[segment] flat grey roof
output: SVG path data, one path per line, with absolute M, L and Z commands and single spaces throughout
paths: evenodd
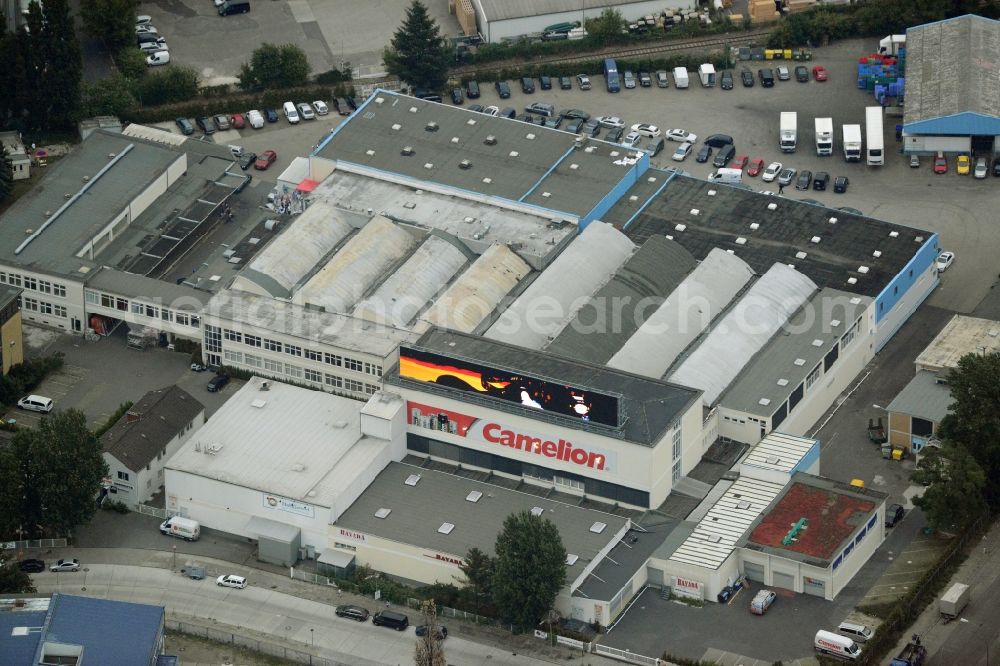
M 195 311 L 208 302 L 212 295 L 208 292 L 190 287 L 106 267 L 102 267 L 97 273 L 90 274 L 86 282 L 87 287 L 141 300 L 162 304 L 174 309 Z
M 573 595 L 590 599 L 610 601 L 641 568 L 645 567 L 648 560 L 681 523 L 678 519 L 653 513 L 646 513 L 639 528 L 629 530 L 621 542 L 615 545 L 608 554 L 578 588 Z
M 929 371 L 919 371 L 916 375 L 890 403 L 885 410 L 890 413 L 898 413 L 939 423 L 949 412 L 950 405 L 954 402 L 947 384 L 939 383 L 937 373 Z
M 637 0 L 476 0 L 483 10 L 488 20 L 492 21 L 530 17 L 566 12 L 594 11 L 598 12 L 604 8 L 635 4 Z
M 497 341 L 433 327 L 412 346 L 431 352 L 523 373 L 527 375 L 619 396 L 620 408 L 624 421 L 617 431 L 604 426 L 572 418 L 557 417 L 561 426 L 596 431 L 634 443 L 652 446 L 700 395 L 698 390 L 609 368 L 605 366 L 561 357 L 547 352 L 527 349 Z M 417 386 L 422 390 L 454 396 L 456 391 L 465 397 L 470 394 L 440 385 L 400 378 L 398 364 L 386 371 L 383 379 L 386 384 Z M 500 400 L 490 400 L 490 408 L 517 414 L 531 413 L 532 419 L 547 415 L 536 410 Z
M 628 523 L 627 519 L 607 513 L 557 502 L 495 485 L 398 462 L 390 462 L 352 505 L 342 514 L 335 524 L 344 528 L 407 544 L 461 557 L 475 546 L 493 555 L 495 541 L 504 521 L 510 514 L 540 507 L 545 517 L 556 525 L 568 554 L 578 555 L 579 559 L 567 568 L 567 583 L 571 583 Z M 446 522 L 455 526 L 449 534 L 438 532 L 439 528 Z M 598 521 L 607 525 L 600 534 L 589 530 Z M 474 490 L 483 494 L 475 503 L 465 498 Z M 385 518 L 377 518 L 374 513 L 382 508 L 391 510 Z M 412 475 L 419 475 L 419 481 L 413 486 L 404 482 Z
M 652 236 L 670 236 L 700 261 L 715 247 L 732 251 L 762 276 L 775 263 L 791 264 L 820 287 L 830 287 L 867 296 L 877 296 L 903 269 L 924 243 L 937 238 L 933 233 L 837 210 L 712 183 L 684 175 L 676 175 L 640 214 L 621 207 L 630 195 L 630 191 L 601 219 L 620 227 L 636 216 L 624 231 L 637 244 Z M 858 272 L 859 266 L 869 267 L 866 275 Z M 819 244 L 810 242 L 813 236 L 820 236 Z M 767 209 L 771 203 L 777 204 L 776 211 Z M 882 254 L 877 258 L 872 254 L 877 250 Z M 805 257 L 795 256 L 804 251 Z
M 832 289 L 822 289 L 801 308 L 790 319 L 746 366 L 721 397 L 720 404 L 731 409 L 753 413 L 772 413 L 780 407 L 788 397 L 833 348 L 838 346 L 840 339 L 864 313 L 872 299 Z M 855 344 L 864 344 L 863 339 L 855 339 Z
M 379 90 L 323 143 L 313 155 L 338 161 L 338 169 L 361 172 L 378 177 L 380 173 L 398 175 L 488 197 L 537 206 L 553 213 L 580 217 L 591 211 L 629 171 L 623 160 L 628 151 L 617 145 L 591 140 L 585 148 L 577 149 L 577 134 L 551 129 Z M 402 154 L 408 146 L 413 154 Z

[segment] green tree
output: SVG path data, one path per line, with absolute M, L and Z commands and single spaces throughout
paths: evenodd
M 620 38 L 623 31 L 627 29 L 628 24 L 621 12 L 613 8 L 605 9 L 598 17 L 586 20 L 586 30 L 591 39 L 599 43 Z
M 33 584 L 29 575 L 25 572 L 22 572 L 15 561 L 6 561 L 0 556 L 0 594 L 14 594 L 33 593 L 37 591 Z
M 414 0 L 406 12 L 406 16 L 401 26 L 396 31 L 390 45 L 383 51 L 383 60 L 389 72 L 414 87 L 423 88 L 430 90 L 440 90 L 447 82 L 450 50 L 441 35 L 439 25 L 429 16 L 426 6 L 419 0 Z
M 468 552 L 462 564 L 459 566 L 473 592 L 476 612 L 478 614 L 480 610 L 480 603 L 481 599 L 490 595 L 495 563 L 489 555 L 477 547 L 473 547 Z
M 121 74 L 116 72 L 110 76 L 99 80 L 93 84 L 84 83 L 82 95 L 82 108 L 84 116 L 110 115 L 119 116 L 136 107 L 137 101 L 131 92 L 129 83 Z
M 84 26 L 87 32 L 104 43 L 106 49 L 113 53 L 127 46 L 135 47 L 135 19 L 139 5 L 138 0 L 80 0 L 80 11 Z
M 10 194 L 13 187 L 13 174 L 12 165 L 5 145 L 0 144 L 0 202 L 4 201 Z
M 89 521 L 96 510 L 96 501 L 102 478 L 108 474 L 97 437 L 88 429 L 84 414 L 77 410 L 69 410 L 45 417 L 37 429 L 22 429 L 17 432 L 10 446 L 0 451 L 0 538 L 16 539 L 37 537 L 43 534 L 67 535 L 75 526 Z
M 558 593 L 565 583 L 565 564 L 566 552 L 557 528 L 551 521 L 528 511 L 522 511 L 508 516 L 496 541 L 496 563 L 492 581 L 492 597 L 502 619 L 523 629 L 534 627 L 552 606 Z
M 199 87 L 198 74 L 192 67 L 171 66 L 150 72 L 135 84 L 134 88 L 136 96 L 143 105 L 153 105 L 166 104 L 187 101 L 197 96 Z
M 286 44 L 280 47 L 280 60 L 282 76 L 285 87 L 290 87 L 299 86 L 307 83 L 311 72 L 311 68 L 305 53 L 299 46 L 291 44 Z
M 136 82 L 145 77 L 149 70 L 149 68 L 146 63 L 146 53 L 140 49 L 127 47 L 122 49 L 115 55 L 114 59 L 119 73 L 134 86 Z
M 45 0 L 42 11 L 44 23 L 44 30 L 42 35 L 44 63 L 41 80 L 43 98 L 46 102 L 45 128 L 69 128 L 80 118 L 81 90 L 83 66 L 81 49 L 76 35 L 74 21 L 69 11 L 68 0 Z
M 986 509 L 984 493 L 987 483 L 987 476 L 975 459 L 963 446 L 947 442 L 940 449 L 932 448 L 921 455 L 920 466 L 913 474 L 913 480 L 927 486 L 923 495 L 914 499 L 914 504 L 924 511 L 929 525 L 937 529 L 962 528 Z
M 279 45 L 264 43 L 252 53 L 251 60 L 241 66 L 239 77 L 239 88 L 246 90 L 258 90 L 268 88 L 280 88 L 298 86 L 307 82 L 311 70 L 305 53 L 299 46 L 292 44 Z
M 442 639 L 438 640 L 437 636 L 440 626 L 437 621 L 437 614 L 434 599 L 422 601 L 421 608 L 423 619 L 423 624 L 426 630 L 423 636 L 418 636 L 416 640 L 415 653 L 415 666 L 447 666 Z

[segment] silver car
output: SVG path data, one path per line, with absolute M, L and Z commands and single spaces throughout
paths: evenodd
M 778 184 L 782 186 L 786 186 L 790 185 L 795 178 L 797 173 L 796 169 L 792 168 L 787 168 L 782 170 L 778 176 L 777 179 Z
M 298 104 L 297 107 L 300 115 L 302 119 L 306 120 L 315 119 L 316 115 L 312 107 L 309 103 L 304 102 Z

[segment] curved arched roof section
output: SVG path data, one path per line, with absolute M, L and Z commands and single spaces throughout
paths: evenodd
M 670 295 L 625 344 L 607 363 L 610 367 L 655 378 L 661 378 L 685 349 L 701 335 L 750 281 L 754 275 L 752 268 L 736 255 L 721 249 L 713 249 Z
M 432 235 L 391 275 L 382 283 L 372 295 L 359 303 L 354 310 L 355 315 L 369 320 L 401 327 L 407 326 L 444 286 L 448 284 L 468 261 L 464 252 L 445 239 Z
M 323 308 L 329 312 L 348 312 L 357 300 L 417 244 L 418 239 L 411 233 L 382 216 L 376 216 L 356 235 L 347 242 L 333 257 L 294 294 L 293 302 L 300 305 L 310 305 Z
M 609 224 L 595 221 L 588 225 L 524 291 L 485 333 L 485 337 L 533 349 L 541 349 L 574 316 L 584 300 L 598 290 L 635 250 L 635 245 L 622 233 Z
M 755 283 L 670 376 L 668 381 L 701 389 L 703 393 L 702 398 L 706 405 L 712 405 L 752 358 L 808 299 L 818 289 L 814 282 L 788 265 L 776 263 Z
M 427 311 L 421 319 L 429 324 L 466 333 L 472 332 L 486 317 L 490 316 L 500 302 L 532 269 L 514 252 L 505 245 L 495 244 L 480 256 L 447 290 Z
M 261 251 L 241 274 L 242 278 L 256 284 L 272 296 L 287 296 L 298 282 L 304 277 L 333 249 L 354 230 L 338 209 L 320 201 L 314 203 L 290 223 L 284 231 Z M 277 287 L 283 289 L 285 293 L 275 293 Z

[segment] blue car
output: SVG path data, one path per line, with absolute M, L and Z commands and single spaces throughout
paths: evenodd
M 278 121 L 278 113 L 273 109 L 268 108 L 264 110 L 264 114 L 266 119 L 268 123 L 274 123 Z

